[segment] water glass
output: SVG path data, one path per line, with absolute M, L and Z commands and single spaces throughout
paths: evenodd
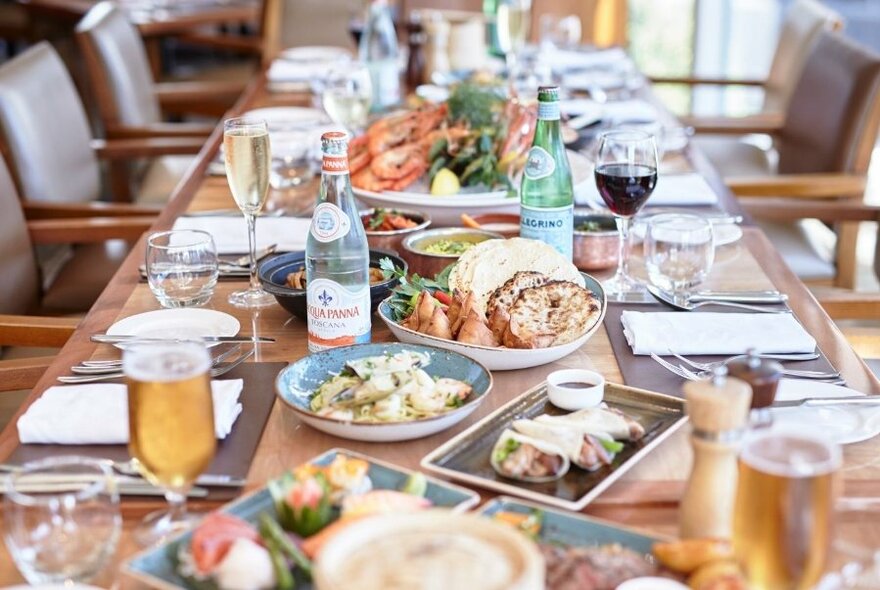
M 681 214 L 660 214 L 652 217 L 647 224 L 644 246 L 645 261 L 650 281 L 657 286 L 676 295 L 684 295 L 691 289 L 705 281 L 711 269 L 714 259 L 714 242 L 712 224 L 704 218 L 695 215 Z
M 323 107 L 333 122 L 343 126 L 353 134 L 359 134 L 365 129 L 372 103 L 373 89 L 369 70 L 363 63 L 357 62 L 337 66 L 331 69 L 326 79 L 322 94 L 322 103 Z
M 582 35 L 582 24 L 580 18 L 576 15 L 563 16 L 548 13 L 541 16 L 539 24 L 539 45 L 542 50 L 564 49 L 574 47 L 580 43 Z
M 276 190 L 283 190 L 300 186 L 314 177 L 317 167 L 313 156 L 311 142 L 312 134 L 309 128 L 303 127 L 301 128 L 287 128 L 272 133 L 272 155 L 269 182 L 271 187 Z
M 88 581 L 98 574 L 115 551 L 121 530 L 119 496 L 109 463 L 78 456 L 60 456 L 27 463 L 7 478 L 3 510 L 3 525 L 5 542 L 20 572 L 30 584 L 75 583 Z M 60 480 L 82 482 L 67 487 L 65 491 L 52 491 L 52 479 L 57 490 Z
M 204 305 L 211 299 L 218 279 L 218 261 L 215 245 L 212 237 L 209 233 L 198 230 L 173 230 L 150 234 L 147 239 L 146 260 L 146 271 L 149 285 L 151 290 L 161 305 L 166 308 L 192 307 Z

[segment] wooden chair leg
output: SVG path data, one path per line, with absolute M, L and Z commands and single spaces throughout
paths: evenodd
M 835 228 L 837 236 L 836 257 L 837 274 L 834 283 L 837 288 L 855 289 L 858 262 L 857 257 L 857 250 L 860 222 L 840 222 Z
M 133 202 L 132 187 L 132 178 L 133 162 L 118 160 L 107 162 L 107 173 L 113 202 Z

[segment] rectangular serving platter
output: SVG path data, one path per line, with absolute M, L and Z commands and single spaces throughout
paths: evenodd
M 537 538 L 539 543 L 560 545 L 566 547 L 589 547 L 616 544 L 645 555 L 651 555 L 654 543 L 669 540 L 664 537 L 648 535 L 627 527 L 580 514 L 559 511 L 534 503 L 505 496 L 500 496 L 484 504 L 476 512 L 487 517 L 491 517 L 500 512 L 511 512 L 521 514 L 530 514 L 537 510 L 542 511 L 542 526 Z
M 460 482 L 576 511 L 580 511 L 663 441 L 685 423 L 684 400 L 667 395 L 610 383 L 605 385 L 604 402 L 610 407 L 621 410 L 636 420 L 644 427 L 646 434 L 639 442 L 626 442 L 623 451 L 617 454 L 612 464 L 591 472 L 572 466 L 568 473 L 557 481 L 543 483 L 527 483 L 505 478 L 496 473 L 490 463 L 491 450 L 502 432 L 516 419 L 536 417 L 541 414 L 560 414 L 564 412 L 549 403 L 545 382 L 519 396 L 425 456 L 420 465 L 426 470 Z
M 190 542 L 192 532 L 186 532 L 168 541 L 141 552 L 123 564 L 122 569 L 124 574 L 151 587 L 166 590 L 175 590 L 192 588 L 175 570 L 176 556 L 180 547 Z M 327 451 L 308 462 L 319 465 L 327 465 L 339 454 L 368 461 L 370 465 L 368 474 L 373 484 L 373 489 L 400 489 L 413 472 L 353 451 L 336 448 Z M 470 490 L 427 476 L 427 488 L 425 496 L 437 507 L 447 508 L 455 512 L 463 512 L 476 505 L 480 500 L 479 495 Z M 256 523 L 261 512 L 276 514 L 270 492 L 264 487 L 221 507 L 220 512 L 231 514 L 251 523 Z M 308 590 L 312 588 L 311 582 L 297 579 L 297 590 Z

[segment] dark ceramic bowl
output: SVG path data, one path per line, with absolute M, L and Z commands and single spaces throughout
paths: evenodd
M 307 320 L 306 301 L 306 291 L 302 289 L 294 289 L 286 285 L 286 279 L 289 274 L 295 272 L 304 267 L 305 261 L 305 252 L 291 252 L 277 255 L 263 261 L 258 268 L 258 273 L 263 289 L 272 294 L 281 306 L 300 319 Z M 375 312 L 380 302 L 390 295 L 390 291 L 398 284 L 398 278 L 393 277 L 370 287 L 371 307 L 371 312 Z M 370 250 L 370 267 L 379 268 L 379 263 L 382 258 L 389 258 L 395 266 L 407 272 L 407 263 L 401 258 L 389 252 L 378 250 Z

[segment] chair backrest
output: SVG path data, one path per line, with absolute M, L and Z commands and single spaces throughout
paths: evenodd
M 37 301 L 40 290 L 38 273 L 36 260 L 19 197 L 10 173 L 4 161 L 0 157 L 0 209 L 3 213 L 0 217 L 0 269 L 3 279 L 0 283 L 0 314 L 24 314 L 31 310 Z
M 87 71 L 104 126 L 109 130 L 118 127 L 138 127 L 160 122 L 161 118 L 160 105 L 154 91 L 154 82 L 147 54 L 140 33 L 121 10 L 111 2 L 101 2 L 93 7 L 79 23 L 76 28 L 76 36 L 85 61 Z
M 837 33 L 823 31 L 808 59 L 796 88 L 777 142 L 780 174 L 835 172 L 866 173 L 880 124 L 880 56 Z
M 40 42 L 0 67 L 0 126 L 22 197 L 28 200 L 50 202 L 83 202 L 95 200 L 100 196 L 101 182 L 98 162 L 90 144 L 91 136 L 86 113 L 71 78 L 58 55 L 48 42 Z
M 765 111 L 785 111 L 789 103 L 808 56 L 820 34 L 824 31 L 843 29 L 843 21 L 840 15 L 817 0 L 795 0 L 786 12 L 776 50 L 766 82 L 764 106 Z
M 289 47 L 317 45 L 342 46 L 354 50 L 354 43 L 349 31 L 349 25 L 352 18 L 362 16 L 363 0 L 264 0 L 261 27 L 261 33 L 263 41 L 263 62 L 269 62 L 282 50 Z

